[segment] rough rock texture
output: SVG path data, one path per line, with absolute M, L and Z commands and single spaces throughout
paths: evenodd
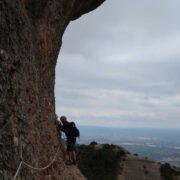
M 21 160 L 20 156 L 22 151 L 23 160 L 31 165 L 38 167 L 42 167 L 46 165 L 51 161 L 55 154 L 59 143 L 58 135 L 56 129 L 55 101 L 54 96 L 55 69 L 57 58 L 62 42 L 61 43 L 62 36 L 69 22 L 78 18 L 83 14 L 87 13 L 102 4 L 104 0 L 1 0 L 0 3 L 0 153 L 0 179 L 5 180 L 12 179 L 18 167 Z M 83 179 L 83 177 L 75 166 L 73 169 L 77 169 L 75 174 L 75 170 L 69 171 L 64 164 L 62 147 L 60 143 L 60 150 L 58 153 L 58 157 L 53 165 L 41 172 L 31 170 L 23 165 L 17 179 L 34 180 L 49 179 Z

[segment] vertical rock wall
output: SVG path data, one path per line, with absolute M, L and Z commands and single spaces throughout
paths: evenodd
M 21 153 L 24 161 L 36 167 L 42 167 L 48 164 L 54 156 L 59 145 L 58 135 L 56 131 L 55 98 L 54 100 L 55 68 L 58 55 L 62 42 L 62 36 L 69 22 L 78 18 L 83 14 L 88 12 L 94 9 L 101 4 L 105 0 L 14 0 L 1 0 L 0 3 L 0 153 L 0 179 L 5 180 L 12 179 L 21 161 Z M 34 171 L 24 166 L 22 166 L 17 178 L 18 179 L 30 180 L 35 179 L 39 180 L 44 179 L 72 179 L 73 177 L 77 180 L 80 173 L 73 170 L 72 173 L 67 171 L 66 167 L 63 160 L 63 150 L 60 143 L 60 150 L 57 158 L 54 164 L 44 171 Z

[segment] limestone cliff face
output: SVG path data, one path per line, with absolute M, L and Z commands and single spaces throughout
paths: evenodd
M 69 22 L 78 18 L 83 14 L 87 13 L 102 4 L 104 0 L 1 0 L 0 3 L 0 153 L 0 179 L 3 180 L 11 179 L 16 171 L 21 160 L 20 156 L 22 151 L 23 160 L 35 167 L 42 167 L 46 165 L 51 161 L 55 154 L 59 143 L 58 135 L 56 131 L 55 98 L 54 100 L 55 68 L 58 55 L 62 42 L 62 36 Z M 18 176 L 18 179 L 30 180 L 35 179 L 39 180 L 44 179 L 84 179 L 78 170 L 68 171 L 64 164 L 62 147 L 60 144 L 60 150 L 57 158 L 54 164 L 44 171 L 39 172 L 31 170 L 23 166 Z

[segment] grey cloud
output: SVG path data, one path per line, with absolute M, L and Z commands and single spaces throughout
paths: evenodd
M 66 68 L 59 71 L 64 75 L 64 82 L 68 87 L 85 88 L 93 87 L 94 88 L 99 88 L 112 89 L 112 88 L 129 90 L 134 91 L 145 91 L 151 93 L 156 93 L 163 94 L 179 92 L 180 84 L 179 80 L 180 72 L 179 73 L 180 62 L 172 63 L 173 62 L 157 63 L 125 63 L 116 64 L 103 62 L 89 63 L 84 64 L 80 61 L 81 62 L 71 60 L 74 62 L 69 62 L 64 64 L 63 62 L 60 64 Z
M 99 51 L 102 52 L 104 47 L 103 45 L 107 45 L 107 49 L 113 46 L 117 47 L 122 53 L 124 49 L 132 47 L 134 48 L 140 46 L 141 49 L 144 46 L 149 46 L 155 44 L 158 40 L 162 41 L 165 36 L 166 38 L 175 34 L 179 35 L 180 22 L 178 5 L 180 5 L 179 1 L 174 1 L 169 2 L 168 0 L 152 1 L 123 1 L 115 0 L 113 1 L 108 1 L 101 7 L 97 11 L 83 17 L 76 22 L 72 23 L 67 30 L 66 34 L 64 36 L 64 41 L 68 42 L 64 44 L 64 49 L 72 53 L 80 52 L 88 58 L 93 54 L 95 58 Z M 80 31 L 81 39 L 76 35 Z M 70 31 L 73 26 L 74 31 Z M 71 36 L 69 36 L 68 32 L 71 32 Z M 96 42 L 94 45 L 94 41 Z
M 176 0 L 172 1 L 166 0 L 153 1 L 139 0 L 135 1 L 131 0 L 126 1 L 122 0 L 108 0 L 99 9 L 89 14 L 84 16 L 77 21 L 72 22 L 65 33 L 63 40 L 63 44 L 56 71 L 56 108 L 58 114 L 65 113 L 72 118 L 78 119 L 83 124 L 92 124 L 96 121 L 108 125 L 111 118 L 113 126 L 133 126 L 132 122 L 136 127 L 145 126 L 153 127 L 162 125 L 168 127 L 173 121 L 175 126 L 180 126 L 179 120 L 180 116 L 179 109 L 180 79 L 180 53 L 179 49 L 180 43 L 180 14 L 179 9 L 180 1 Z

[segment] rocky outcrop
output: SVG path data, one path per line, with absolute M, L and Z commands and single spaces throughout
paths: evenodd
M 37 167 L 42 167 L 48 164 L 54 156 L 59 145 L 59 139 L 56 130 L 55 101 L 54 97 L 55 69 L 57 58 L 62 42 L 62 36 L 69 22 L 78 18 L 83 14 L 87 13 L 100 5 L 105 0 L 15 0 L 1 0 L 0 3 L 0 153 L 0 180 L 12 179 L 22 159 L 31 165 Z M 39 180 L 44 179 L 78 179 L 79 173 L 69 172 L 64 164 L 62 147 L 60 143 L 60 150 L 56 159 L 52 166 L 41 172 L 32 170 L 24 166 L 22 166 L 17 178 L 29 180 L 35 179 Z

